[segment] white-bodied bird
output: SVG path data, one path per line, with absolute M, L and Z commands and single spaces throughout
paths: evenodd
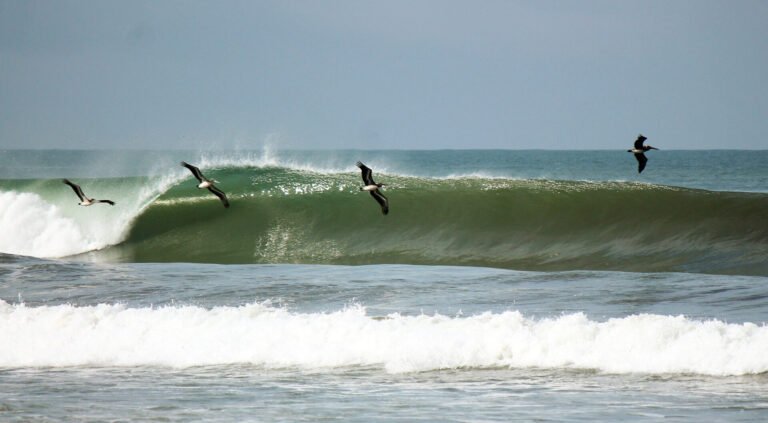
M 190 170 L 193 175 L 200 183 L 196 187 L 200 189 L 205 188 L 215 195 L 220 199 L 223 204 L 225 208 L 229 208 L 230 205 L 226 196 L 226 194 L 215 186 L 214 183 L 218 183 L 218 181 L 206 178 L 201 172 L 198 168 L 188 163 L 182 161 L 180 164 Z
M 362 179 L 365 185 L 359 190 L 368 191 L 375 200 L 380 204 L 382 212 L 384 215 L 388 214 L 389 209 L 388 200 L 379 189 L 385 184 L 373 182 L 372 174 L 372 170 L 359 161 L 355 164 L 362 170 Z
M 658 150 L 658 148 L 643 144 L 647 138 L 640 133 L 634 144 L 634 148 L 626 151 L 633 153 L 638 162 L 638 173 L 641 173 L 644 169 L 648 160 L 645 155 L 644 152 L 651 150 Z
M 85 206 L 90 206 L 97 203 L 106 203 L 110 205 L 114 206 L 115 202 L 108 200 L 96 200 L 92 198 L 88 198 L 83 192 L 80 186 L 74 183 L 67 179 L 63 179 L 63 183 L 64 183 L 70 186 L 76 194 L 80 200 L 80 204 L 79 202 L 78 205 Z

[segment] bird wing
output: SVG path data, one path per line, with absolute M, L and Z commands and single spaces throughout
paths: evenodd
M 388 201 L 388 199 L 378 190 L 372 190 L 374 191 L 370 191 L 371 196 L 381 205 L 382 213 L 387 216 L 389 210 Z
M 67 179 L 64 179 L 63 182 L 64 183 L 70 186 L 79 198 L 81 202 L 86 200 L 86 198 L 82 190 L 79 185 L 75 184 Z
M 642 153 L 635 153 L 634 155 L 638 162 L 638 173 L 641 173 L 646 166 L 646 164 L 648 160 L 644 154 Z
M 183 166 L 190 170 L 193 175 L 199 182 L 203 182 L 204 178 L 205 179 L 200 170 L 196 167 L 188 163 L 182 161 L 181 164 Z
M 227 198 L 225 193 L 216 187 L 215 186 L 211 186 L 207 188 L 209 189 L 208 190 L 218 197 L 222 202 L 225 208 L 229 208 L 230 205 Z
M 96 202 L 102 203 L 106 203 L 113 206 L 115 205 L 115 202 L 114 202 L 110 200 L 97 200 Z
M 365 184 L 368 185 L 375 185 L 375 182 L 373 181 L 372 174 L 372 170 L 362 163 L 362 162 L 359 161 L 355 164 L 361 169 L 362 173 L 362 178 Z
M 642 135 L 639 135 L 634 144 L 634 148 L 638 150 L 642 150 L 643 148 L 643 144 L 644 142 L 647 138 Z

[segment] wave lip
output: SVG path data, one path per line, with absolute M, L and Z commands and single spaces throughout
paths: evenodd
M 432 315 L 405 316 L 394 314 L 381 319 L 367 316 L 364 307 L 355 306 L 328 313 L 296 313 L 264 303 L 206 309 L 196 306 L 149 308 L 128 308 L 122 305 L 73 306 L 69 305 L 30 307 L 0 302 L 0 340 L 15 340 L 0 343 L 0 367 L 135 366 L 156 366 L 179 367 L 232 364 L 248 364 L 274 368 L 295 367 L 309 369 L 355 366 L 379 366 L 392 373 L 427 371 L 442 369 L 503 367 L 588 369 L 612 373 L 643 373 L 652 374 L 685 373 L 722 376 L 757 374 L 768 372 L 768 327 L 751 324 L 729 324 L 719 321 L 695 321 L 684 317 L 643 314 L 597 322 L 580 313 L 539 320 L 527 318 L 517 311 L 481 314 L 467 317 Z

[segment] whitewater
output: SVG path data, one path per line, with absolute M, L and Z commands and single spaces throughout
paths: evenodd
M 719 321 L 693 321 L 681 316 L 637 315 L 601 322 L 591 321 L 582 313 L 538 320 L 527 319 L 516 311 L 454 318 L 438 314 L 413 316 L 389 315 L 374 320 L 359 306 L 328 313 L 292 313 L 283 309 L 254 304 L 238 307 L 216 307 L 209 309 L 192 306 L 135 309 L 119 305 L 28 307 L 0 302 L 0 339 L 15 339 L 17 347 L 0 349 L 0 367 L 149 366 L 179 367 L 244 364 L 274 368 L 290 367 L 309 369 L 355 366 L 381 366 L 388 372 L 411 372 L 461 368 L 528 367 L 596 370 L 612 373 L 689 373 L 717 376 L 759 374 L 768 371 L 768 327 L 751 323 L 729 324 Z
M 764 421 L 768 394 L 768 178 L 765 151 L 658 152 L 639 176 L 633 158 L 622 151 L 265 151 L 0 151 L 0 421 L 206 420 L 227 421 L 315 421 L 319 420 L 488 421 L 531 420 L 576 421 Z M 361 186 L 357 159 L 372 167 L 391 203 L 386 217 Z M 178 164 L 182 159 L 198 166 L 228 194 L 232 207 L 226 210 Z M 73 179 L 91 196 L 116 200 L 115 207 L 81 207 L 61 178 Z

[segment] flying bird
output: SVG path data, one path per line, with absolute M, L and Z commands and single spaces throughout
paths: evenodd
M 638 173 L 641 173 L 644 169 L 648 160 L 645 155 L 644 152 L 651 150 L 658 150 L 658 149 L 649 145 L 644 145 L 643 143 L 647 138 L 640 133 L 634 144 L 634 148 L 626 151 L 633 153 L 638 162 Z
M 362 177 L 365 186 L 359 188 L 361 190 L 370 192 L 371 196 L 379 203 L 383 214 L 387 216 L 389 209 L 388 200 L 379 189 L 385 184 L 373 182 L 372 174 L 372 170 L 359 161 L 355 164 L 361 169 Z
M 220 199 L 223 204 L 225 208 L 229 208 L 230 205 L 226 196 L 226 194 L 215 186 L 214 183 L 218 183 L 218 181 L 206 178 L 201 172 L 198 168 L 188 163 L 182 161 L 180 164 L 190 170 L 193 175 L 199 182 L 196 188 L 206 188 Z
M 108 200 L 96 200 L 92 198 L 88 198 L 83 192 L 80 186 L 72 182 L 67 179 L 63 179 L 63 183 L 64 183 L 70 186 L 79 198 L 81 202 L 77 205 L 86 206 L 90 206 L 96 203 L 106 203 L 114 206 L 115 202 Z

